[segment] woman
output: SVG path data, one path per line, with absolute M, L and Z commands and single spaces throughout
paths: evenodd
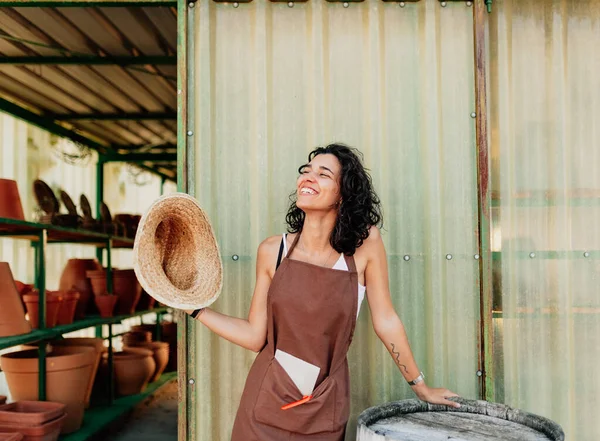
M 357 151 L 343 145 L 334 144 L 311 151 L 308 163 L 300 167 L 296 191 L 286 218 L 289 234 L 267 238 L 257 249 L 256 282 L 248 320 L 230 317 L 207 308 L 188 313 L 219 335 L 236 344 L 259 353 L 249 373 L 233 428 L 232 441 L 280 441 L 284 440 L 343 441 L 349 414 L 349 376 L 346 356 L 354 330 L 357 315 L 366 291 L 375 332 L 385 345 L 401 373 L 419 398 L 427 402 L 460 407 L 447 399 L 457 395 L 447 390 L 427 386 L 413 357 L 403 325 L 395 311 L 390 297 L 386 254 L 378 226 L 382 220 L 379 201 Z

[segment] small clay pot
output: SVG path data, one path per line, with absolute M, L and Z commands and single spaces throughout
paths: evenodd
M 16 181 L 7 179 L 0 179 L 0 217 L 15 219 L 20 220 L 25 220 L 17 183 Z
M 34 290 L 34 284 L 28 284 L 15 280 L 15 284 L 20 295 L 23 295 L 28 293 Z
M 62 347 L 75 347 L 84 346 L 93 348 L 96 353 L 96 359 L 93 367 L 85 397 L 85 408 L 89 407 L 92 390 L 96 377 L 100 362 L 102 357 L 102 353 L 106 351 L 106 348 L 104 344 L 104 339 L 100 338 L 76 337 L 71 337 L 58 340 L 54 340 L 51 344 L 53 348 Z
M 6 262 L 0 262 L 0 337 L 4 337 L 18 335 L 27 333 L 31 331 L 31 327 L 25 318 L 25 312 L 22 300 L 17 290 L 9 264 Z
M 52 291 L 46 291 L 46 328 L 51 328 L 55 326 L 62 300 L 61 296 L 53 293 Z M 39 329 L 39 293 L 30 293 L 22 296 L 24 302 L 26 306 L 30 324 L 33 329 Z
M 64 325 L 73 323 L 77 305 L 80 295 L 77 291 L 71 290 L 69 291 L 57 291 L 56 294 L 60 296 L 63 300 L 60 306 L 57 316 L 56 325 Z
M 115 374 L 115 380 L 117 393 L 122 396 L 137 394 L 143 392 L 154 372 L 156 367 L 153 357 L 153 352 L 149 350 L 141 348 L 129 348 L 113 354 L 113 359 Z M 109 355 L 104 353 L 103 358 Z
M 76 306 L 75 317 L 78 320 L 84 318 L 86 314 L 92 314 L 97 313 L 95 306 L 92 299 L 92 286 L 86 275 L 86 271 L 101 269 L 100 263 L 95 259 L 69 259 L 61 275 L 59 285 L 59 290 L 64 291 L 74 290 L 81 294 Z
M 59 417 L 64 414 L 66 408 L 65 404 L 46 401 L 19 401 L 0 406 L 0 424 L 4 423 L 23 424 L 31 426 L 41 425 Z
M 97 357 L 95 349 L 87 346 L 76 346 L 72 347 L 53 347 L 51 352 L 47 354 L 46 363 L 47 378 L 46 389 L 46 400 L 65 404 L 67 417 L 62 425 L 61 433 L 70 433 L 79 429 L 83 420 L 86 394 L 89 383 Z M 5 374 L 11 396 L 16 401 L 33 401 L 38 399 L 38 385 L 39 363 L 37 350 L 26 350 L 0 355 L 0 365 Z
M 126 345 L 137 343 L 151 342 L 152 335 L 151 332 L 145 331 L 130 331 L 122 336 L 123 344 Z
M 125 270 L 113 270 L 113 293 L 119 297 L 116 308 L 116 315 L 129 315 L 134 313 L 137 304 L 140 298 L 142 287 L 138 282 L 133 269 L 129 269 Z
M 97 307 L 100 313 L 100 316 L 104 318 L 112 317 L 113 315 L 114 308 L 118 299 L 118 297 L 114 295 L 94 295 L 94 300 Z
M 155 370 L 150 380 L 150 382 L 156 381 L 164 371 L 168 363 L 169 357 L 169 347 L 168 343 L 160 342 L 141 342 L 137 343 L 133 343 L 130 345 L 128 345 L 124 348 L 142 348 L 152 350 L 153 354 L 153 358 L 156 366 Z

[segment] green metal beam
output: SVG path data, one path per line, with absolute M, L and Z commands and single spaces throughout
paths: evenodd
M 102 152 L 107 151 L 107 146 L 99 143 L 66 128 L 45 117 L 28 110 L 0 97 L 0 110 L 14 116 L 51 133 L 71 140 L 72 141 L 85 145 L 97 151 Z
M 116 153 L 108 153 L 102 157 L 103 162 L 123 162 L 134 163 L 150 161 L 150 162 L 157 161 L 168 161 L 177 162 L 177 153 L 157 153 L 145 152 L 143 153 L 128 153 L 124 154 Z
M 43 114 L 46 118 L 54 120 L 67 121 L 81 121 L 85 120 L 96 121 L 134 121 L 157 120 L 177 120 L 177 112 L 149 112 L 147 113 L 130 113 L 116 114 L 100 113 L 78 114 Z
M 115 65 L 119 66 L 138 65 L 177 65 L 177 56 L 100 56 L 90 55 L 91 56 L 78 55 L 74 56 L 5 56 L 0 58 L 0 64 L 17 65 Z
M 151 7 L 155 6 L 174 7 L 178 4 L 173 0 L 144 0 L 140 1 L 130 0 L 123 0 L 119 1 L 111 0 L 94 0 L 90 1 L 86 0 L 58 0 L 54 1 L 50 0 L 38 0 L 4 1 L 0 0 L 0 7 Z

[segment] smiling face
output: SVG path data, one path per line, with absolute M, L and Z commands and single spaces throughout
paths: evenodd
M 314 157 L 311 162 L 301 167 L 301 172 L 297 182 L 297 207 L 306 212 L 306 210 L 335 210 L 340 199 L 340 186 L 341 166 L 336 156 L 329 154 L 321 154 Z

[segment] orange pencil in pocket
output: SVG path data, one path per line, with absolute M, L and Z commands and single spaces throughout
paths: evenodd
M 307 395 L 309 396 L 305 396 L 300 400 L 290 403 L 287 404 L 281 407 L 282 410 L 287 410 L 305 403 L 314 397 L 311 395 Z

